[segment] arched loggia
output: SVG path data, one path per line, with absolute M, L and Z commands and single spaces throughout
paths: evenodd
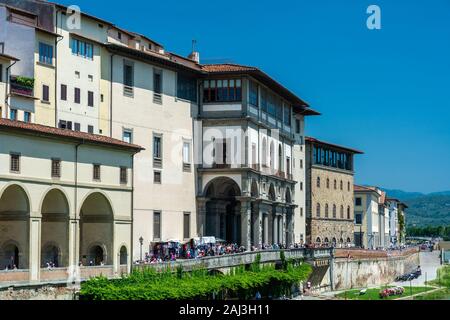
M 205 196 L 209 199 L 206 204 L 205 231 L 204 236 L 212 236 L 228 241 L 226 242 L 241 243 L 240 235 L 241 235 L 240 203 L 237 199 L 241 194 L 240 186 L 233 180 L 226 177 L 219 177 L 212 180 L 205 188 Z
M 88 266 L 97 265 L 113 265 L 113 214 L 112 207 L 108 199 L 101 192 L 93 192 L 84 201 L 80 213 L 80 259 L 83 264 Z
M 69 206 L 68 201 L 64 193 L 58 189 L 51 189 L 45 196 L 43 200 L 41 209 L 42 217 L 41 244 L 41 267 L 45 267 L 49 264 L 56 267 L 65 267 L 69 265 L 69 259 L 68 255 L 69 249 Z
M 29 269 L 29 226 L 30 208 L 29 199 L 26 192 L 21 186 L 15 184 L 7 187 L 0 195 L 0 269 L 8 268 Z

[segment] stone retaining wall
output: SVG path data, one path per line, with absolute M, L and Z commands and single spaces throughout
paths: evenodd
M 349 249 L 351 258 L 347 259 L 348 252 L 336 252 L 336 256 L 333 266 L 333 280 L 334 290 L 340 290 L 354 288 L 362 288 L 370 286 L 378 286 L 387 284 L 393 282 L 397 276 L 413 270 L 420 264 L 418 249 L 414 249 L 396 253 L 390 252 L 362 250 L 357 251 Z

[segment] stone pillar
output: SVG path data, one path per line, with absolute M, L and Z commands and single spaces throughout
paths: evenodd
M 205 236 L 205 235 L 206 229 L 205 231 L 206 225 L 205 226 L 206 220 L 206 205 L 207 199 L 205 198 L 197 198 L 197 213 L 198 217 L 197 222 L 197 228 L 198 236 L 200 237 Z
M 278 243 L 278 215 L 277 217 L 276 213 L 273 213 L 272 223 L 273 227 L 272 232 L 273 230 L 272 243 Z
M 251 207 L 250 202 L 241 202 L 241 212 L 240 217 L 241 217 L 240 221 L 241 229 L 241 245 L 245 247 L 247 249 L 245 250 L 250 250 L 251 245 L 250 242 L 250 235 L 251 213 Z
M 263 224 L 262 228 L 263 236 L 262 243 L 264 244 L 268 244 L 269 242 L 269 217 L 267 213 L 264 213 L 263 216 Z
M 254 205 L 252 225 L 254 227 L 252 228 L 253 234 L 253 245 L 259 249 L 262 245 L 262 241 L 263 235 L 262 237 L 263 227 L 263 217 L 259 204 L 255 202 Z
M 288 239 L 286 235 L 287 231 L 287 224 L 286 215 L 286 211 L 284 208 L 283 215 L 281 217 L 282 241 L 283 244 L 286 245 L 288 244 Z
M 69 266 L 78 266 L 78 263 L 80 259 L 80 234 L 79 219 L 69 219 L 69 249 L 68 247 L 69 253 Z
M 39 281 L 40 277 L 41 243 L 41 217 L 33 216 L 29 218 L 29 271 L 30 281 Z

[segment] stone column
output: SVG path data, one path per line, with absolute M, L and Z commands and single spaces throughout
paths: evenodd
M 264 213 L 263 216 L 263 226 L 262 230 L 264 237 L 263 235 L 262 243 L 264 244 L 268 244 L 269 242 L 269 217 L 267 213 Z
M 69 253 L 69 266 L 78 266 L 78 264 L 80 257 L 80 238 L 79 219 L 69 219 L 69 249 L 68 247 Z
M 206 220 L 206 205 L 207 199 L 205 198 L 197 198 L 197 213 L 198 217 L 197 222 L 197 228 L 198 236 L 200 237 L 205 236 L 205 235 L 206 229 L 205 231 L 206 225 L 205 226 Z
M 35 216 L 29 217 L 29 271 L 30 281 L 39 281 L 40 277 L 41 243 L 41 217 Z
M 250 235 L 251 213 L 251 207 L 250 202 L 246 201 L 242 201 L 241 204 L 240 222 L 241 228 L 241 245 L 245 247 L 247 249 L 245 250 L 250 250 L 251 245 L 250 240 Z
M 287 245 L 288 241 L 288 238 L 286 236 L 287 228 L 286 211 L 284 208 L 283 213 L 283 215 L 281 217 L 281 226 L 282 232 L 281 230 L 282 236 L 282 243 L 285 245 Z
M 273 213 L 272 221 L 273 229 L 272 243 L 278 243 L 278 215 L 277 217 L 276 213 Z
M 260 208 L 259 203 L 255 202 L 254 205 L 253 218 L 252 222 L 253 230 L 253 237 L 254 243 L 252 244 L 258 248 L 260 248 L 262 244 L 262 238 L 263 226 L 262 228 L 263 220 L 263 216 Z

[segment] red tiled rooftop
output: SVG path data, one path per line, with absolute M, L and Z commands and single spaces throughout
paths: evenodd
M 10 129 L 11 130 L 21 130 L 38 135 L 44 135 L 51 138 L 65 138 L 82 141 L 87 143 L 107 145 L 124 148 L 125 149 L 132 149 L 136 151 L 144 150 L 141 146 L 127 143 L 123 141 L 105 136 L 76 131 L 62 129 L 31 123 L 27 123 L 19 121 L 14 121 L 7 119 L 0 119 L 0 130 Z
M 372 191 L 376 192 L 376 191 L 375 187 L 369 187 L 357 185 L 354 185 L 354 191 Z
M 219 73 L 238 72 L 255 71 L 259 71 L 259 69 L 255 67 L 233 64 L 225 63 L 227 64 L 210 64 L 202 65 L 202 70 L 203 70 L 210 73 Z

